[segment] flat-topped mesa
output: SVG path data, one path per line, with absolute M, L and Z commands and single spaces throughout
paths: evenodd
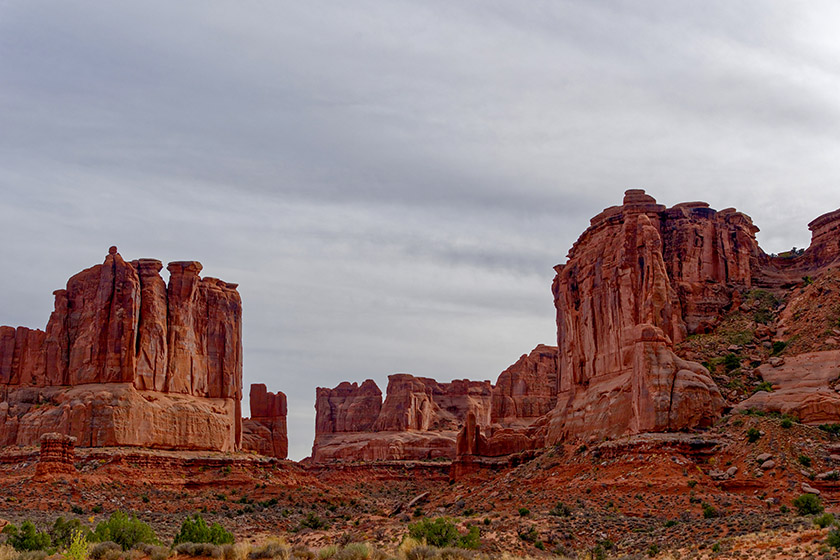
M 285 394 L 281 392 L 269 392 L 264 384 L 252 384 L 249 392 L 251 417 L 243 421 L 243 429 L 242 444 L 243 450 L 251 450 L 263 455 L 284 459 L 288 456 L 287 416 L 287 399 Z
M 565 265 L 560 266 L 552 287 L 557 313 L 559 360 L 559 388 L 549 434 L 550 443 L 570 436 L 589 437 L 616 436 L 631 432 L 679 430 L 712 423 L 724 407 L 721 394 L 703 366 L 679 359 L 672 351 L 673 343 L 682 340 L 688 331 L 682 309 L 691 314 L 697 309 L 707 310 L 707 293 L 693 284 L 705 281 L 705 273 L 718 274 L 733 280 L 749 280 L 749 276 L 735 276 L 725 267 L 718 271 L 715 262 L 728 261 L 728 246 L 720 243 L 721 237 L 739 238 L 729 234 L 731 224 L 743 229 L 748 222 L 727 213 L 720 216 L 702 205 L 687 205 L 666 210 L 638 189 L 627 193 L 624 205 L 608 219 L 590 227 L 575 244 Z M 690 262 L 679 263 L 665 261 L 666 256 Z M 711 301 L 711 308 L 723 304 Z M 749 234 L 749 227 L 740 231 Z
M 194 261 L 169 263 L 170 279 L 168 288 L 160 275 L 162 262 L 150 258 L 125 262 L 113 246 L 103 262 L 71 277 L 63 290 L 54 291 L 55 307 L 44 332 L 21 328 L 0 327 L 0 384 L 6 397 L 0 412 L 1 444 L 34 445 L 42 433 L 55 432 L 75 435 L 83 446 L 132 445 L 169 448 L 229 450 L 238 449 L 241 429 L 240 407 L 242 370 L 241 303 L 235 284 L 198 276 L 202 265 Z M 32 406 L 31 389 L 35 387 L 46 406 L 38 408 Z M 145 399 L 138 391 L 167 395 Z

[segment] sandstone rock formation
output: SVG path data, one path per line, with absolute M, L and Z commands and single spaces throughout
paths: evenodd
M 40 441 L 40 450 L 38 462 L 36 468 L 36 476 L 42 476 L 56 474 L 70 474 L 76 471 L 74 464 L 75 460 L 75 446 L 76 438 L 57 433 L 48 433 L 41 436 Z
M 559 357 L 558 407 L 552 413 L 549 442 L 572 437 L 598 438 L 651 431 L 674 431 L 710 424 L 721 413 L 724 399 L 703 366 L 680 359 L 672 352 L 673 344 L 701 325 L 731 301 L 732 286 L 750 286 L 750 259 L 758 260 L 750 219 L 733 212 L 717 213 L 700 204 L 681 205 L 669 210 L 641 191 L 628 191 L 623 206 L 610 208 L 598 216 L 571 249 L 566 265 L 559 265 L 552 289 L 557 313 Z M 707 278 L 725 286 L 721 292 L 705 288 Z M 683 320 L 683 311 L 692 318 L 690 326 Z
M 316 433 L 312 457 L 315 462 L 350 460 L 450 459 L 455 457 L 458 434 L 467 418 L 474 418 L 477 425 L 484 427 L 491 439 L 490 446 L 500 454 L 525 447 L 533 448 L 536 440 L 530 426 L 555 406 L 557 380 L 557 348 L 539 344 L 530 354 L 525 355 L 501 374 L 495 387 L 488 381 L 480 382 L 461 380 L 443 383 L 406 374 L 391 374 L 384 403 L 381 391 L 371 379 L 361 385 L 344 382 L 333 389 L 318 388 L 316 392 Z
M 514 364 L 500 374 L 492 392 L 491 423 L 514 424 L 530 423 L 533 419 L 543 416 L 555 407 L 557 396 L 557 363 L 558 355 L 556 347 L 538 345 L 530 354 L 524 355 Z
M 281 392 L 273 393 L 267 391 L 265 384 L 252 384 L 250 391 L 250 404 L 251 418 L 243 420 L 242 448 L 264 455 L 284 459 L 288 456 L 287 417 L 287 402 L 286 395 Z
M 338 460 L 397 460 L 454 458 L 457 431 L 469 411 L 473 411 L 489 422 L 492 386 L 489 381 L 481 382 L 458 380 L 448 383 L 440 383 L 428 378 L 420 378 L 407 374 L 390 375 L 385 401 L 383 403 L 381 392 L 372 380 L 365 381 L 362 385 L 343 383 L 333 389 L 318 388 L 316 392 L 316 433 L 312 457 L 315 462 Z
M 199 278 L 199 262 L 171 263 L 168 289 L 160 276 L 161 262 L 149 259 L 126 262 L 112 246 L 104 262 L 72 276 L 64 290 L 55 291 L 55 308 L 44 331 L 0 326 L 0 445 L 34 445 L 43 433 L 54 432 L 75 436 L 83 446 L 134 446 L 231 451 L 239 448 L 241 431 L 240 409 L 242 365 L 241 328 L 241 302 L 235 286 L 213 278 Z
M 814 425 L 840 423 L 840 394 L 830 386 L 840 377 L 840 350 L 808 353 L 787 357 L 776 366 L 764 364 L 757 368 L 758 375 L 765 381 L 772 385 L 772 392 L 759 391 L 736 406 L 735 411 L 755 409 L 767 412 L 776 412 L 796 418 L 802 423 Z

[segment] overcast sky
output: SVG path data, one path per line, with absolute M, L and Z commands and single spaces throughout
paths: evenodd
M 753 217 L 767 253 L 809 245 L 808 221 L 840 206 L 840 10 L 836 2 L 703 1 L 693 2 L 433 1 L 273 2 L 52 2 L 0 0 L 0 323 L 44 328 L 53 303 L 52 293 L 77 271 L 102 261 L 113 243 L 126 259 L 201 260 L 205 275 L 239 283 L 244 307 L 245 385 L 259 381 L 288 394 L 290 455 L 297 460 L 309 454 L 314 432 L 314 387 L 374 378 L 384 391 L 388 373 L 408 372 L 445 381 L 455 378 L 490 379 L 537 344 L 555 342 L 552 272 L 593 215 L 621 200 L 626 188 L 644 188 L 664 204 L 702 199 L 719 209 L 733 206 Z

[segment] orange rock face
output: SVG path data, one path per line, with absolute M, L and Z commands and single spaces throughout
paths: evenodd
M 250 401 L 251 419 L 244 419 L 242 447 L 245 450 L 251 450 L 263 455 L 285 459 L 288 454 L 287 415 L 287 402 L 286 395 L 281 392 L 273 393 L 267 391 L 265 384 L 252 384 L 250 391 Z
M 708 298 L 710 292 L 690 286 L 708 273 L 714 273 L 723 256 L 709 253 L 717 244 L 702 237 L 722 226 L 716 214 L 699 205 L 668 210 L 640 191 L 628 191 L 623 207 L 614 207 L 599 215 L 570 251 L 568 263 L 558 266 L 553 288 L 557 313 L 559 357 L 558 407 L 553 411 L 548 439 L 553 442 L 572 437 L 597 438 L 649 431 L 674 431 L 712 423 L 723 409 L 723 398 L 706 370 L 698 364 L 681 360 L 672 351 L 673 343 L 684 338 L 688 330 L 681 311 L 716 310 L 723 302 Z M 661 231 L 665 230 L 672 247 L 699 249 L 687 256 L 677 249 L 667 252 Z M 749 281 L 749 259 L 747 254 L 744 273 L 726 272 L 734 281 Z M 665 254 L 684 257 L 679 264 L 666 263 Z M 681 278 L 686 287 L 677 290 L 670 276 Z M 738 219 L 737 224 L 748 224 L 748 219 Z M 703 316 L 694 314 L 698 325 Z
M 491 443 L 481 449 L 518 451 L 521 446 L 532 448 L 537 440 L 532 432 L 524 429 L 555 406 L 557 383 L 556 348 L 540 345 L 501 374 L 495 387 L 488 381 L 455 380 L 450 383 L 440 383 L 432 379 L 403 374 L 390 375 L 385 401 L 373 380 L 366 380 L 361 386 L 345 382 L 333 389 L 318 388 L 316 404 L 316 434 L 312 458 L 317 462 L 342 460 L 353 461 L 455 458 L 458 434 L 468 417 L 488 431 Z
M 558 382 L 557 375 L 558 348 L 539 344 L 529 355 L 524 355 L 514 364 L 500 374 L 492 392 L 491 423 L 513 424 L 531 421 L 546 414 L 556 406 Z
M 66 289 L 55 291 L 55 308 L 44 332 L 21 328 L 0 327 L 0 422 L 3 444 L 33 445 L 44 432 L 71 434 L 84 446 L 136 445 L 165 448 L 231 450 L 239 448 L 241 431 L 240 409 L 242 365 L 241 334 L 241 304 L 236 285 L 198 276 L 200 263 L 170 263 L 170 284 L 168 289 L 159 273 L 163 265 L 149 258 L 126 263 L 113 246 L 103 263 L 82 271 L 69 279 Z
M 460 380 L 442 384 L 428 378 L 420 378 L 407 374 L 390 375 L 386 398 L 383 404 L 381 392 L 372 380 L 365 381 L 362 385 L 343 383 L 334 389 L 318 388 L 316 404 L 316 434 L 312 458 L 317 462 L 340 460 L 393 460 L 454 458 L 457 432 L 469 411 L 489 422 L 492 396 L 491 383 Z

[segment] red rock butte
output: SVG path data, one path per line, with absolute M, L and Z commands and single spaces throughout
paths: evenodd
M 566 264 L 558 265 L 552 287 L 557 326 L 557 347 L 539 346 L 500 375 L 495 385 L 485 382 L 458 381 L 448 384 L 402 374 L 390 377 L 386 400 L 372 380 L 358 384 L 343 383 L 333 389 L 318 388 L 316 398 L 316 435 L 313 451 L 314 461 L 437 458 L 500 457 L 568 440 L 597 440 L 647 432 L 676 432 L 713 425 L 728 405 L 705 366 L 677 355 L 674 347 L 691 334 L 711 332 L 729 311 L 738 307 L 744 294 L 755 288 L 782 290 L 797 284 L 804 276 L 840 266 L 840 210 L 826 214 L 811 222 L 812 243 L 804 253 L 781 257 L 764 254 L 754 237 L 758 229 L 749 217 L 733 209 L 716 211 L 703 202 L 687 202 L 668 208 L 640 189 L 627 190 L 622 205 L 611 207 L 598 214 L 570 250 Z M 801 396 L 802 403 L 784 406 L 766 395 L 755 399 L 756 406 L 819 418 L 840 418 L 840 408 L 826 390 L 815 397 L 809 390 L 796 392 L 799 385 L 787 380 L 788 394 Z M 813 358 L 807 363 L 838 365 L 828 357 Z M 812 376 L 821 383 L 830 375 L 821 371 Z
M 82 447 L 127 446 L 189 450 L 235 451 L 241 448 L 242 421 L 241 414 L 242 378 L 241 303 L 236 284 L 198 276 L 203 266 L 195 261 L 171 262 L 167 267 L 170 274 L 168 286 L 161 277 L 162 262 L 152 259 L 125 261 L 113 246 L 103 262 L 71 277 L 65 289 L 55 291 L 55 308 L 44 331 L 0 326 L 0 445 L 36 445 L 43 434 L 56 433 L 73 436 Z M 285 457 L 285 416 L 282 435 L 272 435 L 272 455 Z

